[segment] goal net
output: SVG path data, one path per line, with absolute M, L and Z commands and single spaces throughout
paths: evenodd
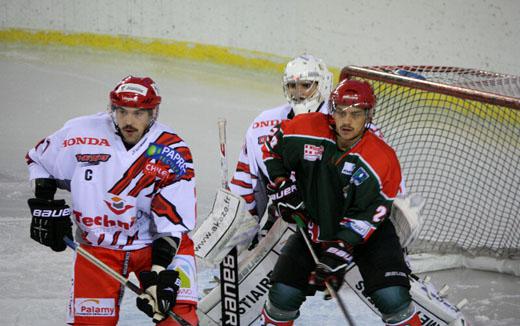
M 387 142 L 395 148 L 400 160 L 408 192 L 419 194 L 427 201 L 421 213 L 423 221 L 418 238 L 409 249 L 410 253 L 456 254 L 471 257 L 491 257 L 495 259 L 520 259 L 520 77 L 462 68 L 429 66 L 380 66 L 364 68 L 349 66 L 342 69 L 340 78 L 359 78 L 372 82 L 377 98 L 374 121 L 381 128 Z

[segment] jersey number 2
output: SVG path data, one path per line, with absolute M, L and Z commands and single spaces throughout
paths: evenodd
M 385 206 L 381 205 L 376 208 L 376 213 L 373 217 L 373 222 L 377 223 L 381 221 L 386 214 L 387 213 L 387 209 Z

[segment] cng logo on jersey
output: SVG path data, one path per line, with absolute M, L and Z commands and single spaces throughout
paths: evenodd
M 105 317 L 111 317 L 115 316 L 115 303 L 113 298 L 76 298 L 74 308 L 75 306 L 75 316 Z
M 117 215 L 120 215 L 124 213 L 135 206 L 127 204 L 125 200 L 119 197 L 115 196 L 114 196 L 110 198 L 110 201 L 104 200 L 105 203 L 112 212 Z

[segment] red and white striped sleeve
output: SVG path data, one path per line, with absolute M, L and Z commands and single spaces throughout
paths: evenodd
M 255 196 L 255 191 L 258 181 L 258 165 L 253 151 L 247 148 L 251 146 L 248 135 L 247 133 L 245 141 L 239 155 L 236 169 L 229 185 L 231 191 L 236 194 L 240 195 L 246 201 L 246 209 L 259 221 L 257 203 Z

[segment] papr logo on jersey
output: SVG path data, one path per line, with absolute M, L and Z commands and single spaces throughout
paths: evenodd
M 104 200 L 105 203 L 112 212 L 117 215 L 120 215 L 124 213 L 135 206 L 127 204 L 126 205 L 126 201 L 119 197 L 115 196 L 110 198 L 110 201 Z
M 182 155 L 174 149 L 168 146 L 156 143 L 151 143 L 145 153 L 145 157 L 151 158 L 164 163 L 169 166 L 169 167 L 178 177 L 183 176 L 186 172 L 186 161 Z
M 309 144 L 305 144 L 304 147 L 304 159 L 310 161 L 312 161 L 321 160 L 323 152 L 324 152 L 324 147 L 322 146 L 317 146 Z

